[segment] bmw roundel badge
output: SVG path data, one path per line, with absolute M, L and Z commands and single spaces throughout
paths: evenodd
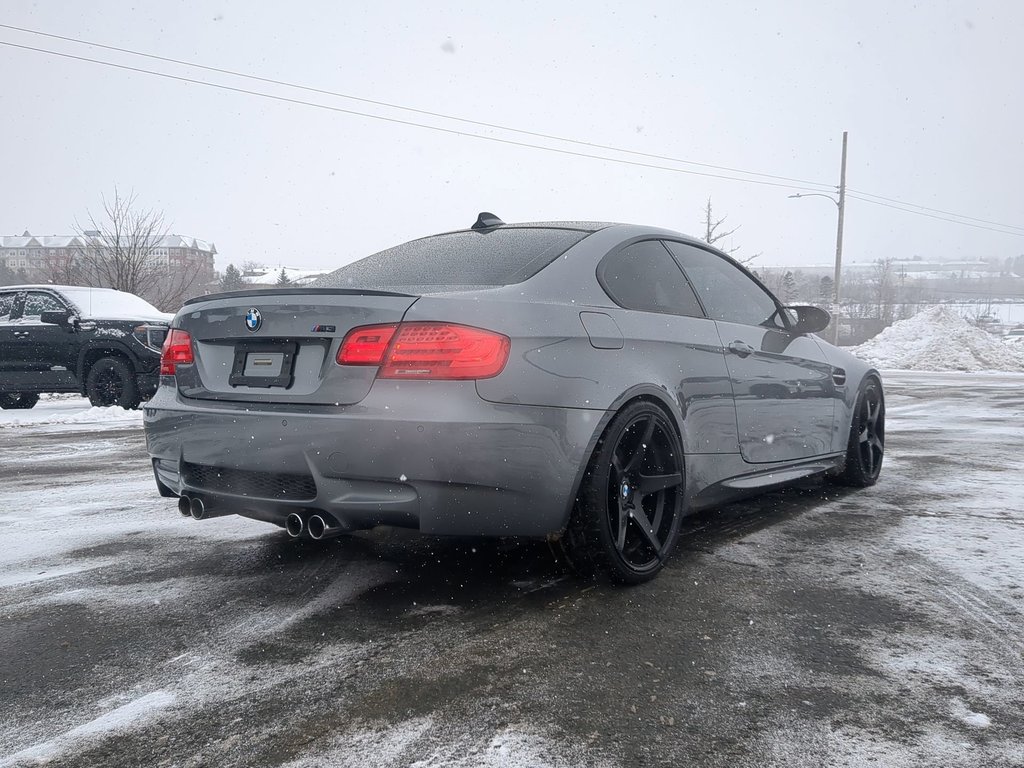
M 246 326 L 250 332 L 255 332 L 261 327 L 262 321 L 262 317 L 260 311 L 252 306 L 248 310 L 245 316 L 245 322 Z

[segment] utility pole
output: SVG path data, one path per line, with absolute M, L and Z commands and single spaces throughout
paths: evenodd
M 838 209 L 838 217 L 833 294 L 832 314 L 833 330 L 832 338 L 834 344 L 838 345 L 841 314 L 841 271 L 843 236 L 845 205 L 847 148 L 848 132 L 843 131 L 840 183 L 838 187 L 838 199 L 830 194 L 818 192 L 790 194 L 789 198 L 799 198 L 815 196 L 824 197 L 836 204 Z
M 841 313 L 841 271 L 843 236 L 845 205 L 846 179 L 847 144 L 848 132 L 843 131 L 841 170 L 838 203 L 838 221 L 834 281 L 834 298 L 835 302 L 833 316 L 834 324 L 833 343 L 838 345 Z

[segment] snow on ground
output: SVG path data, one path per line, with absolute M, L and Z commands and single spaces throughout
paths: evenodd
M 1024 347 L 1005 343 L 999 338 L 973 325 L 950 307 L 937 306 L 891 326 L 874 338 L 850 350 L 858 356 L 883 369 L 978 372 L 983 371 L 999 371 L 1024 372 Z
M 142 410 L 126 410 L 119 407 L 92 407 L 87 399 L 79 397 L 43 397 L 33 409 L 21 410 L 0 410 L 0 429 L 19 427 L 54 427 L 58 429 L 46 431 L 62 431 L 60 427 L 71 426 L 77 431 L 84 427 L 94 430 L 122 429 L 142 426 Z
M 587 755 L 583 745 L 567 745 L 535 733 L 530 725 L 522 724 L 493 731 L 487 729 L 449 745 L 437 744 L 437 730 L 450 730 L 450 726 L 428 717 L 420 717 L 398 725 L 383 722 L 369 723 L 335 739 L 333 746 L 289 763 L 282 768 L 316 768 L 327 764 L 336 768 L 362 768 L 366 766 L 407 766 L 411 768 L 568 768 L 579 765 L 608 766 L 612 764 Z M 428 757 L 416 757 L 425 753 Z
M 182 743 L 180 765 L 243 764 L 248 735 L 195 729 L 196 712 L 241 711 L 238 701 L 260 701 L 298 690 L 309 701 L 327 702 L 357 717 L 306 733 L 293 725 L 280 729 L 286 738 L 309 740 L 289 753 L 288 768 L 320 765 L 437 768 L 603 765 L 582 734 L 574 739 L 528 711 L 504 710 L 497 720 L 443 681 L 466 681 L 464 666 L 496 684 L 501 673 L 485 665 L 509 651 L 471 623 L 472 603 L 403 605 L 388 634 L 331 637 L 331 628 L 364 621 L 387 605 L 383 586 L 405 578 L 391 561 L 305 557 L 287 567 L 279 564 L 285 551 L 263 525 L 230 517 L 199 523 L 180 519 L 169 500 L 156 497 L 139 433 L 91 435 L 110 418 L 79 398 L 46 398 L 32 411 L 1 412 L 0 418 L 44 415 L 37 423 L 0 424 L 0 523 L 7 533 L 0 554 L 0 590 L 17 591 L 18 605 L 54 615 L 84 606 L 108 623 L 123 615 L 125 634 L 200 616 L 193 643 L 184 651 L 173 643 L 140 659 L 123 653 L 116 668 L 97 666 L 94 677 L 112 684 L 65 691 L 48 721 L 9 727 L 0 767 L 67 762 L 92 748 L 156 727 L 209 740 L 203 763 Z M 743 603 L 723 602 L 740 619 L 741 631 L 705 638 L 729 662 L 706 685 L 728 691 L 759 729 L 739 736 L 756 754 L 748 766 L 1024 765 L 1024 747 L 1014 735 L 1008 700 L 1018 693 L 1024 646 L 1019 637 L 1024 546 L 1024 459 L 1018 450 L 1024 374 L 885 373 L 891 450 L 879 485 L 714 547 L 714 553 L 679 560 L 662 578 L 662 588 L 687 568 L 695 575 L 715 561 L 778 577 L 795 594 L 835 580 L 826 598 L 908 611 L 905 627 L 883 631 L 858 614 L 862 671 L 843 665 L 841 626 L 799 624 L 801 613 L 751 592 L 749 618 Z M 536 611 L 535 625 L 497 613 L 509 625 L 509 647 L 561 647 L 558 613 L 551 603 Z M 391 716 L 385 704 L 393 682 L 453 694 L 436 705 Z M 659 690 L 658 702 L 706 707 L 708 734 L 723 734 L 707 690 L 691 687 Z M 766 625 L 791 625 L 770 648 L 744 637 L 749 622 L 751 634 Z M 183 552 L 212 553 L 200 568 L 181 573 L 161 570 L 161 563 L 188 563 Z M 272 592 L 264 571 L 306 585 L 294 594 Z M 817 656 L 800 656 L 794 636 L 822 634 Z M 706 626 L 700 612 L 700 624 L 678 623 L 655 647 Z M 892 680 L 905 692 L 906 708 L 884 709 Z M 160 542 L 145 559 L 131 559 L 109 545 L 145 547 Z M 924 729 L 900 739 L 896 726 L 902 714 Z M 77 472 L 100 455 L 107 470 L 100 476 Z M 799 534 L 841 526 L 850 531 L 813 540 Z M 570 593 L 569 616 L 588 610 L 579 593 Z M 434 647 L 435 636 L 408 618 L 433 621 L 443 639 Z M 36 473 L 59 462 L 60 472 L 42 483 Z M 684 738 L 667 731 L 657 746 L 670 748 Z M 383 681 L 378 689 L 356 687 L 376 675 Z M 145 572 L 126 579 L 119 562 Z M 571 691 L 584 677 L 553 682 Z M 4 465 L 17 455 L 19 469 L 4 476 Z M 636 627 L 660 627 L 638 612 Z M 380 708 L 365 714 L 359 695 Z M 11 439 L 30 441 L 29 457 Z M 879 702 L 849 717 L 845 709 Z M 552 689 L 531 682 L 541 699 Z M 416 665 L 425 657 L 436 679 Z M 445 658 L 442 645 L 461 651 Z
M 78 747 L 92 740 L 136 727 L 158 714 L 161 710 L 175 704 L 175 696 L 163 691 L 155 691 L 105 713 L 88 722 L 56 736 L 52 739 L 21 751 L 4 760 L 2 765 L 12 765 L 22 761 L 32 761 L 38 764 L 48 763 L 64 751 Z

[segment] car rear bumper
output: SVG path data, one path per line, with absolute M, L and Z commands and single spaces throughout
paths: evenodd
M 158 481 L 173 493 L 200 496 L 209 510 L 236 513 L 281 524 L 291 511 L 328 512 L 343 528 L 356 529 L 385 524 L 413 527 L 430 534 L 509 536 L 540 536 L 564 529 L 577 483 L 606 414 L 600 410 L 539 407 L 489 403 L 478 397 L 474 382 L 377 382 L 367 397 L 357 405 L 334 407 L 273 406 L 183 399 L 172 382 L 163 386 L 144 407 L 145 436 Z

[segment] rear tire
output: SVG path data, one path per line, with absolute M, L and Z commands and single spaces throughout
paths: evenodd
M 880 381 L 874 378 L 868 378 L 861 386 L 853 413 L 844 471 L 837 478 L 838 483 L 853 487 L 867 487 L 875 484 L 879 476 L 884 456 L 885 422 L 884 394 Z
M 32 409 L 39 399 L 39 394 L 33 393 L 23 393 L 16 392 L 0 394 L 0 408 L 5 409 Z
M 89 370 L 86 380 L 86 392 L 91 404 L 98 407 L 106 407 L 118 405 L 125 409 L 134 409 L 139 406 L 141 399 L 133 371 L 127 362 L 118 357 L 106 357 L 95 362 Z
M 677 541 L 684 504 L 684 481 L 682 448 L 675 426 L 662 409 L 648 402 L 639 401 L 629 405 L 614 417 L 603 435 L 587 468 L 568 527 L 561 540 L 565 554 L 578 571 L 586 575 L 595 575 L 620 584 L 639 584 L 654 578 L 663 568 Z

